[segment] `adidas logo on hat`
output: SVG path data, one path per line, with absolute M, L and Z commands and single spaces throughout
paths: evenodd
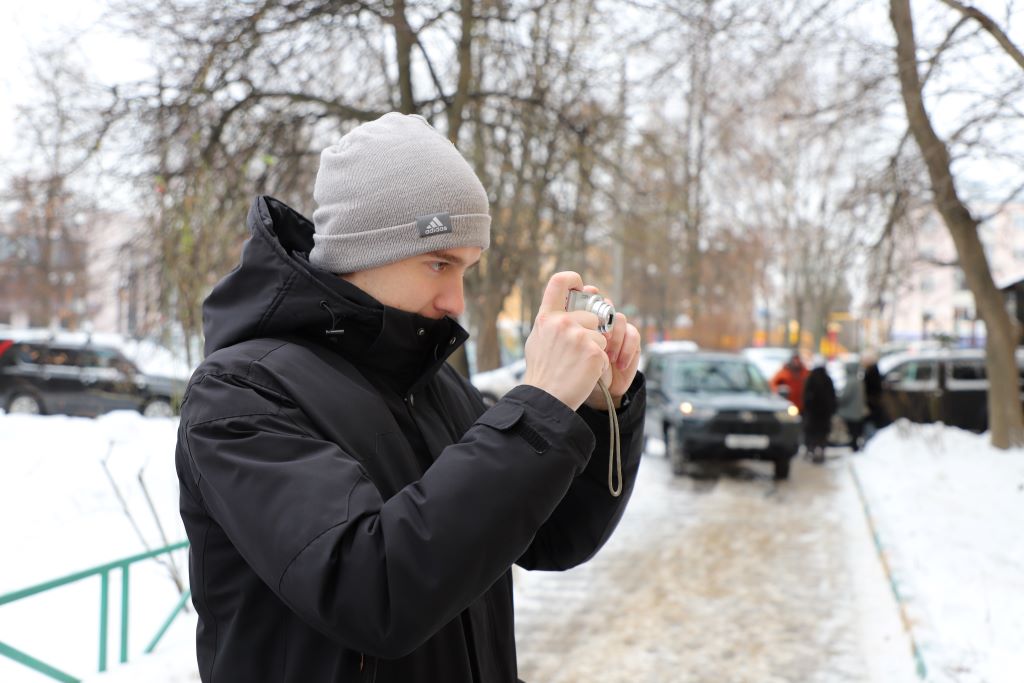
M 451 233 L 452 229 L 451 217 L 447 212 L 417 217 L 416 222 L 420 237 L 422 238 L 440 234 Z

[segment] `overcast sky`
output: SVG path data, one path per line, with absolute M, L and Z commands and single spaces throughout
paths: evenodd
M 6 168 L 17 167 L 19 158 L 17 136 L 16 105 L 32 101 L 30 56 L 32 52 L 67 40 L 71 36 L 77 36 L 74 61 L 100 82 L 111 83 L 140 79 L 151 72 L 147 46 L 109 29 L 102 18 L 110 0 L 30 0 L 26 2 L 5 2 L 0 12 L 0 144 L 0 164 Z M 873 0 L 865 6 L 872 19 L 869 23 L 879 30 L 881 40 L 891 40 L 891 30 L 886 26 L 885 0 Z M 958 119 L 958 109 L 947 100 L 942 106 L 932 105 L 935 123 L 942 128 L 943 118 Z M 1000 0 L 978 0 L 977 5 L 1005 24 L 1004 3 Z M 988 159 L 980 175 L 986 184 L 996 183 L 1004 174 L 993 170 L 999 167 Z M 922 19 L 922 8 L 937 12 L 935 2 L 914 2 L 915 15 Z M 1020 21 L 1010 23 L 1012 37 L 1019 45 L 1024 41 Z M 1017 186 L 1016 166 L 1005 169 L 1012 185 Z M 1004 55 L 996 53 L 998 62 L 1009 68 L 1015 67 Z M 926 24 L 918 27 L 921 32 L 927 31 Z M 969 67 L 977 70 L 977 63 Z
M 0 13 L 0 97 L 0 159 L 17 159 L 16 106 L 32 100 L 30 56 L 32 52 L 67 40 L 68 36 L 78 36 L 76 59 L 94 76 L 106 83 L 136 78 L 148 72 L 144 46 L 106 29 L 103 24 L 102 15 L 108 3 L 104 0 L 30 0 L 29 2 L 5 3 Z

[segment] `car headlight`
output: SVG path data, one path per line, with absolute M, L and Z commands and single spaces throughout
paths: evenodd
M 796 423 L 800 421 L 800 410 L 794 405 L 789 405 L 787 409 L 775 412 L 775 416 L 780 422 L 787 423 Z
M 679 410 L 685 419 L 702 420 L 707 420 L 716 416 L 717 411 L 712 408 L 695 406 L 687 401 L 680 403 Z

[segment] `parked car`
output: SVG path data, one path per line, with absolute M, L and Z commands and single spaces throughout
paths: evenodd
M 750 360 L 738 354 L 703 351 L 648 353 L 644 367 L 647 383 L 647 429 L 664 435 L 666 451 L 674 474 L 686 474 L 702 462 L 753 459 L 773 461 L 775 478 L 782 479 L 789 477 L 790 462 L 800 447 L 800 413 L 791 402 L 772 393 L 762 372 Z
M 883 404 L 891 419 L 904 418 L 914 422 L 938 422 L 981 433 L 988 429 L 987 399 L 988 385 L 984 351 L 980 349 L 946 350 L 935 349 L 889 355 L 879 361 L 879 369 L 882 374 Z M 1024 353 L 1017 351 L 1018 377 L 1024 390 Z
M 489 407 L 493 405 L 506 393 L 516 386 L 522 383 L 522 379 L 525 374 L 526 364 L 525 359 L 520 359 L 507 365 L 488 371 L 472 374 L 471 383 L 480 391 L 485 404 Z
M 20 332 L 0 331 L 0 405 L 9 413 L 44 414 L 62 414 L 92 416 L 118 409 L 137 410 L 147 416 L 169 416 L 176 413 L 185 387 L 184 380 L 144 374 L 117 348 L 95 343 L 87 335 L 67 334 L 30 330 Z

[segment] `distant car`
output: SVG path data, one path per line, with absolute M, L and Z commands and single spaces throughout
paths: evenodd
M 665 353 L 698 351 L 699 347 L 696 342 L 689 340 L 667 340 L 663 341 L 653 342 L 646 345 L 644 350 L 650 353 Z
M 882 401 L 890 419 L 905 418 L 914 422 L 938 422 L 976 432 L 988 430 L 987 395 L 989 385 L 985 363 L 985 352 L 979 349 L 946 350 L 936 349 L 886 355 L 878 362 L 883 388 Z M 1024 352 L 1017 350 L 1018 379 L 1024 392 Z
M 526 364 L 525 359 L 521 359 L 493 370 L 472 374 L 471 382 L 480 392 L 487 407 L 494 405 L 506 393 L 516 386 L 522 383 L 522 379 L 525 374 Z
M 36 331 L 0 332 L 0 405 L 9 413 L 94 416 L 117 409 L 136 410 L 147 416 L 171 416 L 177 412 L 185 386 L 184 380 L 143 374 L 118 348 L 93 343 L 87 336 Z
M 699 351 L 650 354 L 644 366 L 647 384 L 648 428 L 664 435 L 666 451 L 674 474 L 686 474 L 701 462 L 752 459 L 772 461 L 776 479 L 788 479 L 791 459 L 799 450 L 801 418 L 798 409 L 788 401 L 772 393 L 762 373 L 753 362 L 738 354 Z
M 755 364 L 762 373 L 766 380 L 770 380 L 790 359 L 795 351 L 791 348 L 783 347 L 749 347 L 742 350 L 741 354 Z
M 837 394 L 842 391 L 846 383 L 848 377 L 858 375 L 860 368 L 860 356 L 855 353 L 845 353 L 826 361 L 825 366 L 826 370 L 833 382 Z
M 643 344 L 641 351 L 641 355 L 638 369 L 646 375 L 649 359 L 652 357 L 657 357 L 675 353 L 688 353 L 698 351 L 699 347 L 697 343 L 690 340 L 665 340 Z

